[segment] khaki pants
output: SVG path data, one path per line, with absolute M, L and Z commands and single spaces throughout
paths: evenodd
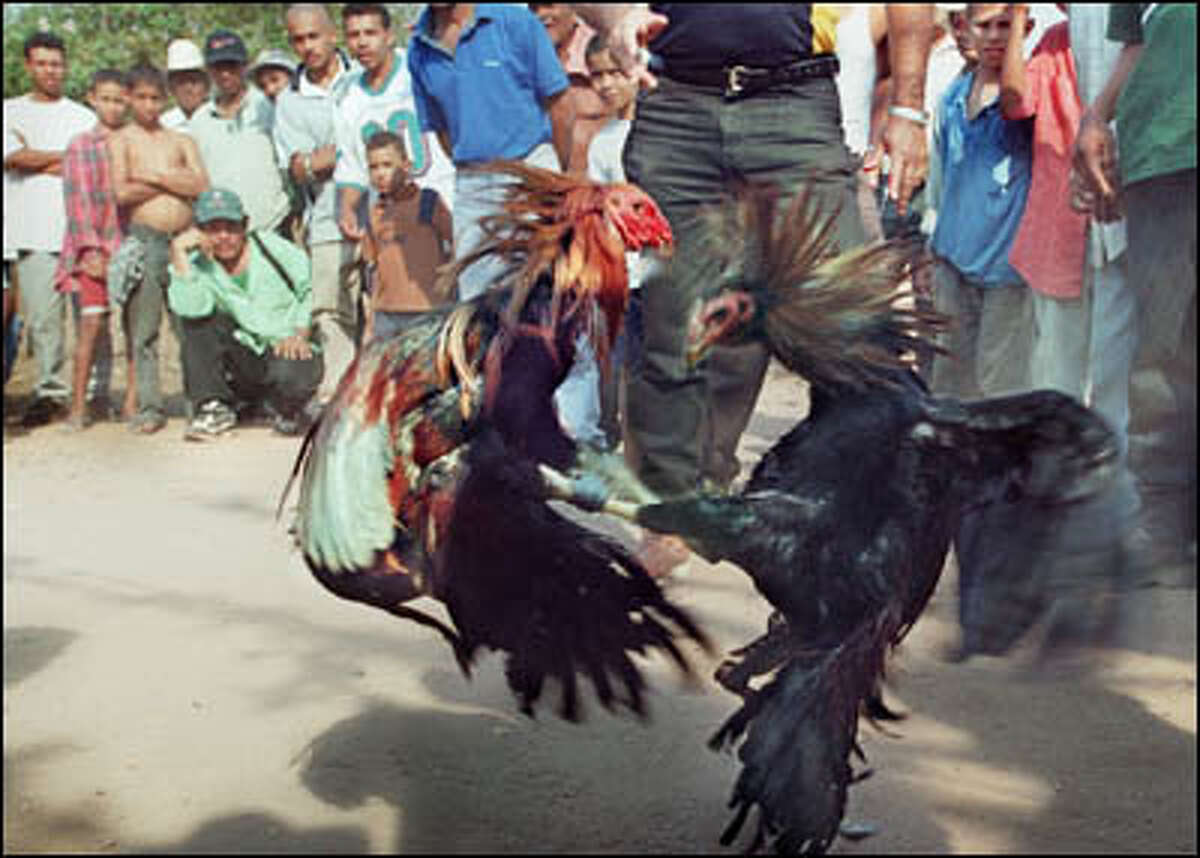
M 931 387 L 934 393 L 970 400 L 1021 392 L 1031 389 L 1029 365 L 1033 327 L 1030 290 L 1025 284 L 982 286 L 968 280 L 954 266 L 942 259 L 937 259 L 934 274 L 934 303 L 937 311 L 950 317 L 949 328 L 942 341 L 949 353 L 936 355 L 933 361 Z
M 340 240 L 313 244 L 310 250 L 312 271 L 312 320 L 324 358 L 324 374 L 315 397 L 317 403 L 324 404 L 332 397 L 343 374 L 355 356 L 359 322 L 358 307 L 361 279 L 354 243 Z

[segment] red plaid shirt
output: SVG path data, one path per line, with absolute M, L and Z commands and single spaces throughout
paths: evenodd
M 74 275 L 79 256 L 87 248 L 98 248 L 104 251 L 110 260 L 122 240 L 122 229 L 119 217 L 106 136 L 97 128 L 73 137 L 65 152 L 62 164 L 63 195 L 66 215 L 66 227 L 55 280 L 58 290 L 72 292 L 79 290 Z

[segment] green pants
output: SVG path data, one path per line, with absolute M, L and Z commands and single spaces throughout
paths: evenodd
M 769 359 L 763 345 L 715 349 L 698 369 L 690 370 L 682 357 L 689 312 L 695 300 L 718 287 L 714 272 L 706 268 L 703 253 L 706 235 L 700 215 L 708 208 L 728 201 L 737 181 L 776 185 L 787 196 L 808 182 L 827 211 L 838 209 L 838 239 L 843 249 L 862 243 L 865 238 L 856 202 L 852 159 L 843 142 L 838 94 L 833 78 L 816 78 L 728 102 L 718 90 L 664 80 L 640 102 L 623 157 L 627 177 L 653 196 L 672 226 L 677 246 L 671 262 L 643 284 L 644 354 L 638 371 L 629 379 L 627 456 L 642 481 L 666 497 L 695 490 L 705 479 L 724 485 L 738 474 L 737 445 L 753 411 Z

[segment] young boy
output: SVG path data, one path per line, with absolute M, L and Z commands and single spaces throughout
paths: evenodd
M 934 130 L 934 142 L 942 173 L 942 191 L 931 249 L 936 258 L 934 293 L 935 308 L 952 319 L 945 344 L 950 352 L 933 359 L 931 386 L 935 392 L 972 400 L 1029 388 L 1030 312 L 1029 288 L 1007 259 L 1024 210 L 1031 177 L 1032 119 L 1009 120 L 1002 113 L 999 102 L 1001 72 L 1012 26 L 1012 11 L 1006 4 L 969 4 L 966 15 L 979 62 L 973 71 L 955 80 L 943 96 Z
M 142 246 L 144 274 L 125 302 L 124 319 L 136 365 L 138 415 L 131 423 L 131 430 L 144 434 L 156 433 L 166 425 L 158 367 L 158 339 L 169 276 L 169 247 L 171 238 L 192 222 L 192 201 L 210 185 L 197 145 L 190 136 L 161 126 L 159 118 L 166 101 L 166 87 L 161 72 L 151 66 L 140 66 L 129 73 L 131 111 L 134 121 L 112 137 L 110 147 L 116 196 L 128 225 L 128 235 Z M 109 288 L 125 290 L 126 284 L 109 284 Z
M 363 240 L 363 256 L 374 270 L 363 340 L 384 339 L 400 333 L 432 307 L 445 302 L 448 296 L 440 295 L 435 286 L 438 268 L 453 259 L 453 231 L 450 211 L 436 191 L 418 186 L 411 177 L 412 164 L 402 139 L 391 132 L 379 131 L 367 141 L 366 150 L 369 178 L 375 197 L 369 208 L 368 227 Z
M 623 363 L 627 362 L 629 337 L 626 331 L 637 323 L 636 292 L 631 292 L 631 302 L 607 372 L 601 372 L 590 348 L 584 339 L 580 341 L 571 371 L 556 392 L 555 400 L 560 419 L 567 433 L 578 442 L 609 448 L 619 445 L 622 435 L 618 418 L 620 378 Z M 610 54 L 606 38 L 596 34 L 587 43 L 584 53 L 591 85 L 610 113 L 610 118 L 593 136 L 587 150 L 587 175 L 593 182 L 620 183 L 626 181 L 621 159 L 625 141 L 632 123 L 637 90 L 636 83 L 620 69 Z M 639 255 L 630 252 L 627 257 L 631 290 L 637 287 Z
M 108 262 L 122 240 L 108 148 L 109 139 L 124 125 L 128 104 L 128 92 L 125 74 L 114 69 L 102 69 L 93 74 L 86 99 L 98 117 L 97 127 L 72 139 L 65 151 L 62 164 L 66 228 L 55 279 L 58 289 L 72 294 L 78 326 L 71 407 L 64 428 L 76 432 L 88 424 L 86 409 L 87 380 L 101 350 L 112 353 L 108 341 L 109 300 L 106 286 Z M 132 356 L 127 343 L 128 377 L 122 414 L 127 420 L 132 416 L 135 393 Z

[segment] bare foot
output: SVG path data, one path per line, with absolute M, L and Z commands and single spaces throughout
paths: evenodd
M 671 574 L 676 568 L 687 562 L 692 554 L 682 539 L 678 536 L 647 533 L 636 551 L 636 555 L 652 578 L 661 579 Z

